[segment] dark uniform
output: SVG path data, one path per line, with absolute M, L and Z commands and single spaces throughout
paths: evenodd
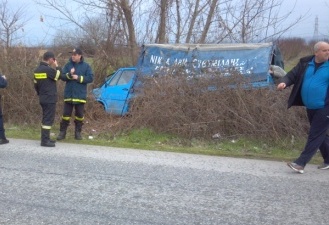
M 2 109 L 1 105 L 2 105 L 1 99 L 2 101 L 1 95 L 0 97 L 0 144 L 4 144 L 9 143 L 9 140 L 6 139 L 4 125 L 3 120 Z M 0 76 L 0 88 L 5 88 L 7 85 L 7 81 L 1 74 Z
M 63 74 L 61 79 L 66 82 L 64 93 L 64 106 L 62 118 L 60 125 L 60 132 L 56 140 L 63 140 L 66 136 L 66 130 L 70 123 L 71 116 L 74 108 L 75 110 L 75 115 L 74 119 L 75 127 L 75 139 L 80 140 L 82 139 L 81 134 L 82 127 L 84 119 L 84 106 L 86 102 L 87 98 L 87 84 L 93 82 L 93 73 L 91 68 L 89 64 L 85 62 L 80 49 L 75 49 L 70 53 L 82 55 L 79 62 L 75 62 L 70 58 L 69 62 L 65 65 L 62 72 Z M 72 79 L 71 69 L 74 69 L 74 74 L 79 75 L 77 80 Z
M 57 96 L 57 90 L 56 81 L 60 78 L 61 72 L 61 68 L 57 66 L 54 70 L 46 61 L 42 61 L 38 67 L 34 72 L 34 86 L 37 93 L 39 97 L 39 102 L 42 108 L 43 116 L 42 115 L 41 136 L 41 145 L 44 146 L 51 147 L 55 146 L 54 141 L 50 141 L 50 131 L 52 126 L 54 122 L 56 108 Z M 44 60 L 48 60 L 50 58 L 54 58 L 53 53 L 47 51 L 44 55 Z

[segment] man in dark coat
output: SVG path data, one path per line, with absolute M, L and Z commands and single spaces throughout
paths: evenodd
M 71 116 L 74 108 L 75 112 L 74 122 L 75 124 L 75 140 L 82 140 L 81 132 L 84 119 L 84 106 L 87 100 L 87 84 L 93 82 L 93 73 L 91 68 L 89 64 L 84 61 L 83 53 L 80 48 L 75 48 L 71 53 L 71 57 L 68 63 L 64 66 L 63 70 L 63 74 L 61 79 L 66 82 L 64 93 L 64 105 L 62 119 L 60 123 L 60 132 L 58 136 L 57 135 L 57 140 L 65 139 L 67 129 L 70 123 Z
M 288 108 L 292 106 L 305 106 L 310 126 L 307 142 L 301 155 L 293 162 L 288 163 L 288 166 L 293 170 L 299 173 L 304 173 L 304 168 L 318 150 L 319 148 L 325 162 L 317 168 L 322 169 L 329 169 L 329 136 L 326 135 L 329 128 L 329 60 L 329 44 L 325 42 L 317 42 L 314 46 L 314 55 L 301 58 L 298 64 L 282 78 L 280 83 L 277 85 L 278 90 L 282 90 L 291 85 L 294 85 L 288 100 Z
M 43 113 L 42 117 L 41 134 L 41 146 L 50 147 L 55 147 L 55 141 L 50 139 L 50 131 L 54 121 L 56 109 L 57 95 L 57 81 L 61 75 L 61 68 L 59 67 L 54 55 L 55 54 L 51 52 L 47 52 L 43 54 L 43 59 L 35 70 L 34 73 L 34 86 L 37 93 L 39 97 L 39 102 L 42 108 L 42 113 Z

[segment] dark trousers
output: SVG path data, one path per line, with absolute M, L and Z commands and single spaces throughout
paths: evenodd
M 56 109 L 56 103 L 51 103 L 43 104 L 45 103 L 40 103 L 40 104 L 42 108 L 42 114 L 43 112 L 42 119 L 42 128 L 45 129 L 50 129 L 54 122 Z
M 3 121 L 2 106 L 1 108 L 2 103 L 1 96 L 0 97 L 0 139 L 6 139 L 4 125 Z
M 329 107 L 324 107 L 326 108 L 313 110 L 307 109 L 307 114 L 310 125 L 310 128 L 306 145 L 305 145 L 304 149 L 299 158 L 293 161 L 299 165 L 304 166 L 308 163 L 315 154 L 319 148 L 324 159 L 324 163 L 329 164 L 329 138 L 327 135 L 327 131 L 329 128 Z
M 75 111 L 75 120 L 83 121 L 84 115 L 84 104 L 75 104 L 67 103 L 65 102 L 64 104 L 63 115 L 62 119 L 65 120 L 70 120 L 71 114 L 72 116 L 73 108 Z

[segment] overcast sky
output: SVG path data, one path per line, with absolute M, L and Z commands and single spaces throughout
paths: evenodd
M 305 20 L 285 34 L 285 36 L 300 37 L 313 37 L 315 29 L 315 21 L 318 16 L 318 35 L 329 35 L 329 1 L 325 0 L 296 0 L 284 0 L 281 8 L 282 14 L 289 12 L 294 7 L 294 3 L 296 3 L 294 11 L 291 14 L 290 21 L 293 20 L 301 15 L 305 15 Z M 52 21 L 52 17 L 48 17 L 49 12 L 54 13 L 52 10 L 42 8 L 34 2 L 36 0 L 8 0 L 9 7 L 13 7 L 13 10 L 20 6 L 24 6 L 24 10 L 26 7 L 26 18 L 30 19 L 26 22 L 22 36 L 24 36 L 24 43 L 28 45 L 39 44 L 50 44 L 55 31 L 47 25 L 52 24 L 56 26 L 57 21 Z M 42 15 L 44 22 L 39 21 Z M 67 0 L 68 4 L 73 1 Z M 289 23 L 288 19 L 286 23 Z
M 318 31 L 319 35 L 325 35 L 329 36 L 329 0 L 297 0 L 296 3 L 295 10 L 293 11 L 290 19 L 296 18 L 301 15 L 305 15 L 305 19 L 290 31 L 287 35 L 305 37 L 312 37 L 314 33 L 315 29 L 315 25 L 316 17 L 318 17 Z M 282 7 L 283 13 L 287 9 L 293 9 L 295 2 L 294 0 L 284 0 Z

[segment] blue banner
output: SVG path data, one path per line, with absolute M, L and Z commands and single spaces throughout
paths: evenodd
M 252 78 L 252 80 L 266 80 L 268 76 L 269 67 L 272 59 L 273 45 L 272 43 L 262 43 L 258 44 L 202 44 L 204 45 L 190 44 L 173 45 L 167 44 L 151 44 L 143 46 L 141 52 L 137 66 L 137 74 L 144 76 L 164 75 L 170 70 L 174 68 L 180 69 L 189 75 L 201 74 L 218 72 L 222 76 L 229 76 L 232 71 L 236 71 L 245 76 Z

